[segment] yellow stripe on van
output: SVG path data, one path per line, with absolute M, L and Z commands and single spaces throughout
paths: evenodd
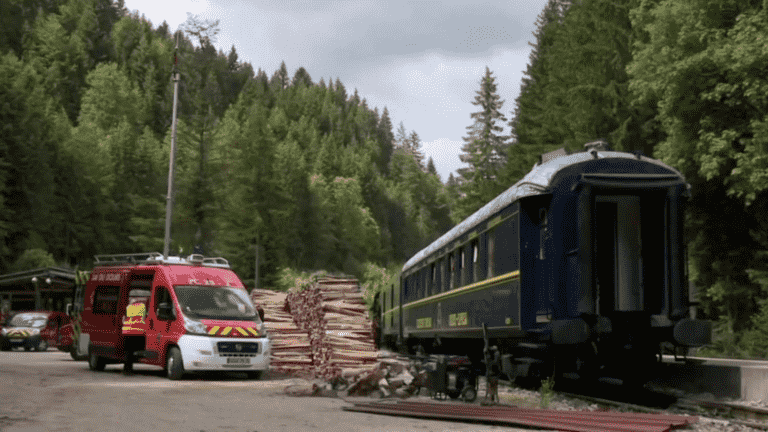
M 248 328 L 247 330 L 255 336 L 259 336 L 259 335 L 258 331 L 253 328 Z
M 215 335 L 218 331 L 220 327 L 219 326 L 215 326 L 211 328 L 208 333 L 211 335 Z
M 232 331 L 232 327 L 226 327 L 221 333 L 222 336 L 226 336 L 227 335 Z
M 234 328 L 241 334 L 244 336 L 248 336 L 249 335 L 247 331 L 239 327 Z

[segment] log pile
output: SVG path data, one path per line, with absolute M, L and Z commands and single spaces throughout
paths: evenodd
M 378 354 L 373 337 L 373 328 L 358 282 L 353 279 L 324 278 L 313 282 L 300 283 L 286 294 L 263 290 L 253 290 L 252 295 L 253 302 L 264 307 L 266 325 L 272 339 L 273 353 L 271 359 L 271 367 L 280 371 L 295 374 L 307 373 L 314 377 L 332 381 L 340 378 L 343 371 L 346 376 L 358 375 L 370 372 L 376 365 Z
M 270 368 L 277 371 L 293 375 L 307 375 L 307 371 L 312 368 L 312 360 L 310 356 L 310 346 L 308 332 L 301 329 L 294 323 L 293 318 L 287 310 L 286 303 L 287 294 L 263 289 L 252 289 L 251 296 L 253 304 L 261 306 L 264 310 L 264 318 L 265 326 L 270 336 L 271 347 Z

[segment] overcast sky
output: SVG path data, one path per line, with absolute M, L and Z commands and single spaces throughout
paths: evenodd
M 422 148 L 427 157 L 431 156 L 443 181 L 463 163 L 459 159 L 467 126 L 472 124 L 471 113 L 479 109 L 471 104 L 487 65 L 493 72 L 501 98 L 505 101 L 502 112 L 510 120 L 523 72 L 527 66 L 536 18 L 546 4 L 546 0 L 484 1 L 462 0 L 436 1 L 289 0 L 261 1 L 227 0 L 125 0 L 125 7 L 144 15 L 156 28 L 165 20 L 173 33 L 187 18 L 187 13 L 211 20 L 219 20 L 221 30 L 213 44 L 226 54 L 234 44 L 241 61 L 250 62 L 255 70 L 262 68 L 270 77 L 284 60 L 291 76 L 300 67 L 305 67 L 314 82 L 339 78 L 350 95 L 357 89 L 360 97 L 366 99 L 369 107 L 388 108 L 395 131 L 402 120 L 407 131 L 415 130 L 422 139 Z

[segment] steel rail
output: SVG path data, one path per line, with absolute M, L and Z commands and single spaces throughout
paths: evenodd
M 532 409 L 502 406 L 490 406 L 486 407 L 469 404 L 398 401 L 394 403 L 386 402 L 359 402 L 350 407 L 343 407 L 344 410 L 351 411 L 435 419 L 526 426 L 573 432 L 665 432 L 675 428 L 680 428 L 697 421 L 696 417 L 669 415 L 628 413 L 600 411 L 562 411 L 542 409 Z

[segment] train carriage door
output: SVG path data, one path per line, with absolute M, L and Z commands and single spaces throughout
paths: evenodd
M 644 310 L 643 266 L 642 253 L 640 209 L 640 200 L 639 196 L 621 195 L 596 195 L 595 200 L 595 236 L 594 241 L 595 253 L 596 299 L 597 313 L 604 315 L 613 311 L 621 312 L 640 311 Z

